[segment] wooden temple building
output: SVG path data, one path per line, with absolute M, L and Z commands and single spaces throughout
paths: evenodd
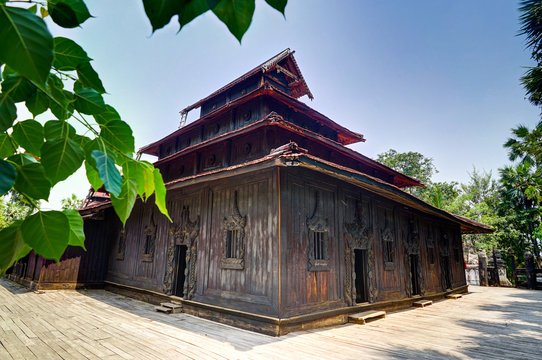
M 138 200 L 124 230 L 105 194 L 94 194 L 80 212 L 85 219 L 86 251 L 69 247 L 59 264 L 31 255 L 12 270 L 10 277 L 32 281 L 39 288 L 101 286 L 155 303 L 174 300 L 188 313 L 268 334 L 279 335 L 295 330 L 346 322 L 349 314 L 371 309 L 392 309 L 410 306 L 414 300 L 439 298 L 453 292 L 466 292 L 461 233 L 491 232 L 488 227 L 438 209 L 405 192 L 403 188 L 424 185 L 345 146 L 365 140 L 362 135 L 347 129 L 298 100 L 302 96 L 313 97 L 291 51 L 287 49 L 203 99 L 181 111 L 182 123 L 190 110 L 200 108 L 200 118 L 180 128 L 162 139 L 142 148 L 140 152 L 156 156 L 155 166 L 161 170 L 167 187 L 167 207 L 173 222 L 169 222 L 150 201 L 144 204 Z

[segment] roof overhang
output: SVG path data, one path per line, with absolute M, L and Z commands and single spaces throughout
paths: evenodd
M 493 229 L 483 224 L 455 215 L 433 206 L 393 185 L 358 171 L 329 162 L 306 153 L 295 152 L 298 148 L 290 146 L 284 146 L 281 150 L 256 160 L 224 168 L 212 170 L 207 172 L 176 179 L 165 184 L 168 191 L 200 183 L 241 175 L 245 175 L 260 170 L 276 167 L 301 167 L 322 173 L 357 186 L 370 192 L 401 204 L 404 206 L 435 217 L 457 224 L 460 228 L 461 233 L 468 234 L 492 233 Z M 111 202 L 106 202 L 94 207 L 78 210 L 84 218 L 92 214 L 103 210 L 111 206 Z

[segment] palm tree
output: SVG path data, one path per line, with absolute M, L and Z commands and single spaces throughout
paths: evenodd
M 520 19 L 521 27 L 519 35 L 526 35 L 526 46 L 531 49 L 531 58 L 536 61 L 537 66 L 530 68 L 521 79 L 521 81 L 526 91 L 529 101 L 536 106 L 542 105 L 542 16 L 542 0 L 524 0 L 520 2 L 520 9 L 521 14 Z
M 514 167 L 506 167 L 500 170 L 500 195 L 501 201 L 499 208 L 501 215 L 505 215 L 514 226 L 521 234 L 518 242 L 523 243 L 526 241 L 530 242 L 532 250 L 540 264 L 540 253 L 537 235 L 537 231 L 541 225 L 541 211 L 537 199 L 528 195 L 531 188 L 540 188 L 540 178 L 533 172 L 532 167 L 522 163 Z
M 516 128 L 512 129 L 512 133 L 516 136 L 508 139 L 504 146 L 504 147 L 508 149 L 508 154 L 511 161 L 521 160 L 525 164 L 533 165 L 536 169 L 540 169 L 542 166 L 542 121 L 537 124 L 537 126 L 531 131 L 525 126 L 521 125 Z

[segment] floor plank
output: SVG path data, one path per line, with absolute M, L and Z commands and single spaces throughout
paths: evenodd
M 362 357 L 368 359 L 450 359 L 539 359 L 542 352 L 542 292 L 504 288 L 470 287 L 470 293 L 457 300 L 435 301 L 432 306 L 386 314 L 386 318 L 363 325 L 347 324 L 328 328 L 299 332 L 276 338 L 239 329 L 184 314 L 165 315 L 155 312 L 152 305 L 101 290 L 76 291 L 68 290 L 33 292 L 7 280 L 0 279 L 0 359 L 199 359 L 207 360 L 224 359 L 349 359 Z

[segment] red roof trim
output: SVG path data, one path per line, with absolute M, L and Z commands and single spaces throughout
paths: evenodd
M 340 143 L 345 145 L 365 140 L 362 134 L 356 133 L 336 123 L 322 114 L 304 104 L 300 101 L 288 95 L 273 88 L 266 87 L 265 84 L 245 95 L 227 103 L 193 122 L 152 143 L 140 148 L 138 152 L 158 156 L 159 146 L 169 140 L 188 132 L 197 126 L 204 124 L 208 120 L 224 112 L 231 107 L 240 105 L 256 97 L 268 95 L 297 110 L 302 112 L 308 116 L 316 117 L 320 119 L 321 123 L 337 131 Z
M 240 135 L 264 126 L 274 125 L 282 128 L 311 138 L 332 147 L 337 151 L 353 159 L 371 167 L 377 168 L 393 176 L 394 180 L 399 178 L 398 185 L 402 187 L 413 186 L 424 186 L 424 184 L 418 180 L 410 177 L 384 165 L 338 143 L 319 134 L 303 128 L 285 120 L 279 115 L 272 113 L 264 118 L 246 126 L 220 135 L 197 144 L 187 147 L 176 153 L 163 158 L 155 162 L 154 165 L 159 165 L 185 155 L 190 152 L 206 146 L 235 136 Z

